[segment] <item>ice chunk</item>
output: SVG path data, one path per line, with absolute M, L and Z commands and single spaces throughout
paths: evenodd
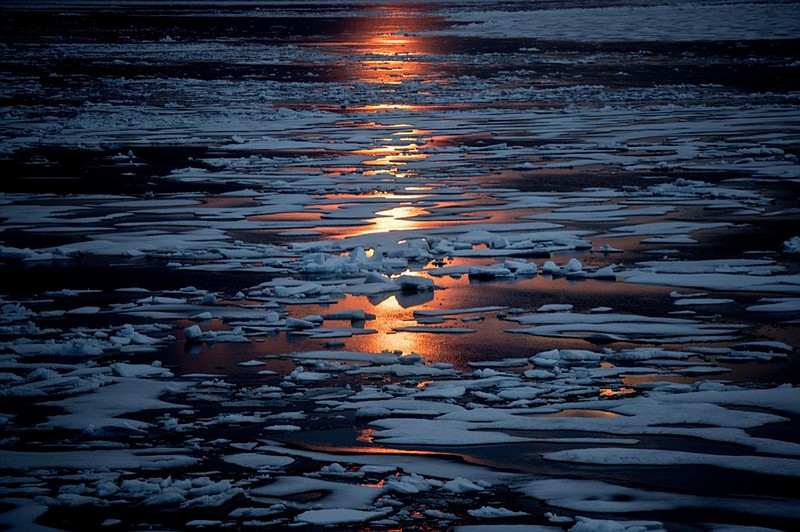
M 225 461 L 243 467 L 255 469 L 274 469 L 284 467 L 294 462 L 294 459 L 284 456 L 280 456 L 252 453 L 241 453 L 243 454 L 228 455 L 221 458 Z
M 111 364 L 111 367 L 116 374 L 121 377 L 173 377 L 173 374 L 169 370 L 158 365 L 135 364 L 121 363 Z
M 325 495 L 309 502 L 306 507 L 325 509 L 357 509 L 370 506 L 383 492 L 382 488 L 355 485 L 346 483 L 305 477 L 291 476 L 283 476 L 269 484 L 247 490 L 249 496 L 279 498 L 307 493 L 321 492 Z M 296 503 L 302 508 L 303 503 Z
M 593 519 L 577 516 L 575 525 L 569 529 L 569 532 L 667 532 L 662 523 L 654 521 L 620 521 Z
M 184 329 L 184 336 L 187 342 L 197 342 L 201 340 L 203 335 L 202 331 L 199 326 L 195 324 L 191 326 Z
M 476 491 L 482 491 L 486 488 L 477 484 L 469 480 L 460 477 L 444 483 L 443 489 L 455 493 L 466 493 Z
M 586 272 L 583 271 L 583 267 L 580 261 L 575 258 L 571 258 L 562 270 L 563 275 L 569 278 L 574 277 L 578 278 L 586 276 Z
M 784 253 L 795 254 L 800 253 L 800 236 L 794 236 L 788 240 L 783 243 L 783 249 Z
M 536 309 L 537 312 L 561 312 L 570 311 L 573 309 L 573 305 L 569 304 L 546 304 L 548 305 L 543 305 Z
M 402 275 L 395 280 L 395 282 L 402 291 L 408 292 L 429 291 L 434 289 L 434 282 L 431 278 L 408 275 Z
M 353 523 L 370 521 L 388 515 L 393 510 L 389 509 L 371 510 L 371 511 L 346 508 L 338 508 L 334 509 L 314 510 L 305 511 L 297 516 L 297 521 L 314 525 L 326 526 L 349 523 Z
M 468 514 L 474 517 L 483 518 L 504 518 L 528 515 L 526 512 L 516 512 L 500 507 L 495 507 L 483 506 L 480 508 L 472 510 L 468 510 Z
M 764 474 L 795 477 L 800 476 L 800 460 L 774 457 L 707 454 L 687 452 L 649 449 L 596 448 L 594 449 L 576 449 L 545 454 L 544 458 L 551 460 L 569 462 L 610 465 L 648 465 L 665 466 L 688 465 L 710 465 L 723 468 L 753 472 Z
M 251 367 L 262 366 L 266 364 L 262 361 L 253 359 L 246 361 L 237 363 L 237 365 L 244 367 Z

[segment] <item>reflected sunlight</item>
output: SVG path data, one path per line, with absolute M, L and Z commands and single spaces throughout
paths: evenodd
M 364 83 L 398 85 L 410 80 L 428 79 L 434 65 L 426 61 L 422 61 L 420 56 L 429 52 L 421 43 L 419 37 L 408 34 L 402 36 L 390 34 L 384 34 L 385 28 L 379 26 L 368 29 L 379 33 L 375 35 L 369 35 L 363 43 L 364 47 L 369 51 L 367 58 L 356 65 L 352 74 L 357 80 Z
M 372 433 L 376 433 L 377 429 L 370 428 L 366 428 L 358 432 L 355 440 L 367 443 L 373 443 Z
M 405 206 L 401 206 L 382 211 L 376 212 L 377 217 L 369 220 L 372 224 L 369 229 L 362 232 L 362 234 L 379 233 L 414 229 L 426 227 L 430 225 L 425 222 L 416 221 L 412 219 L 417 216 L 429 214 L 428 210 L 419 207 Z
M 394 295 L 372 306 L 370 311 L 381 318 L 377 328 L 381 329 L 381 334 L 364 336 L 360 339 L 363 343 L 363 348 L 370 351 L 379 352 L 386 348 L 387 344 L 391 345 L 392 349 L 406 354 L 414 352 L 425 351 L 424 346 L 427 339 L 422 335 L 411 333 L 397 333 L 392 330 L 396 327 L 407 326 L 412 319 L 413 313 L 402 306 Z
M 602 398 L 606 398 L 617 397 L 636 394 L 636 390 L 632 388 L 624 387 L 620 387 L 619 389 L 605 388 L 601 388 L 598 395 Z
M 342 73 L 351 81 L 361 83 L 397 86 L 409 81 L 420 83 L 446 83 L 446 77 L 443 73 L 441 61 L 434 60 L 443 52 L 442 43 L 425 36 L 424 32 L 433 29 L 436 22 L 432 17 L 422 16 L 417 7 L 409 5 L 385 5 L 380 7 L 380 16 L 360 18 L 352 21 L 342 20 L 340 40 L 334 43 L 329 43 L 328 47 L 336 50 L 338 56 L 353 58 L 343 65 Z
M 417 110 L 422 108 L 416 105 L 409 104 L 391 103 L 381 103 L 379 104 L 372 104 L 359 106 L 354 110 L 369 112 L 388 110 Z
M 411 137 L 412 132 L 402 132 L 399 139 L 382 139 L 382 144 L 372 148 L 354 151 L 355 154 L 368 156 L 373 158 L 364 160 L 362 164 L 369 167 L 387 167 L 388 172 L 397 177 L 402 177 L 405 175 L 400 173 L 398 167 L 405 166 L 411 161 L 425 160 L 428 156 L 427 153 L 420 151 L 420 147 L 417 137 Z M 394 140 L 399 140 L 403 142 L 402 144 L 391 143 Z

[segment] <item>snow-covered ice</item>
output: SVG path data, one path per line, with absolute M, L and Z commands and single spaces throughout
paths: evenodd
M 797 349 L 800 282 L 797 233 L 800 129 L 795 41 L 800 12 L 794 2 L 660 0 L 597 6 L 579 2 L 363 2 L 200 3 L 180 12 L 164 2 L 135 2 L 98 9 L 86 2 L 14 2 L 4 2 L 1 20 L 0 242 L 0 490 L 5 494 L 0 523 L 12 529 L 317 529 L 596 530 L 734 529 L 745 522 L 768 529 L 797 529 L 797 496 L 788 486 L 799 473 Z

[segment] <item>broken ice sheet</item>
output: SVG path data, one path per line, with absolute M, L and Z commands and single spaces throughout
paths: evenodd
M 568 312 L 555 312 L 511 317 L 507 319 L 530 327 L 507 330 L 513 333 L 546 336 L 555 336 L 578 337 L 592 339 L 625 340 L 639 342 L 644 341 L 672 343 L 685 343 L 698 341 L 731 340 L 737 338 L 737 332 L 744 327 L 739 324 L 704 323 L 686 318 L 659 318 L 608 313 L 579 314 Z
M 790 428 L 795 418 L 796 270 L 792 245 L 798 132 L 791 86 L 773 77 L 798 62 L 784 34 L 797 18 L 789 5 L 661 3 L 594 8 L 568 3 L 526 15 L 500 4 L 401 6 L 249 6 L 199 7 L 179 18 L 155 2 L 131 21 L 124 6 L 95 13 L 79 6 L 30 14 L 18 1 L 5 21 L 7 104 L 3 121 L 4 194 L 0 195 L 2 291 L 0 354 L 3 488 L 16 506 L 0 518 L 18 528 L 78 523 L 84 526 L 205 527 L 396 527 L 425 521 L 457 529 L 608 529 L 692 527 L 699 509 L 732 527 L 743 515 L 776 528 L 797 528 L 774 464 L 793 464 L 799 450 Z M 676 489 L 664 469 L 683 467 L 702 483 Z M 581 472 L 625 476 L 617 485 L 595 483 Z M 652 511 L 652 521 L 621 519 L 627 511 Z M 639 24 L 651 16 L 693 24 Z M 305 33 L 324 19 L 337 32 Z M 111 513 L 119 507 L 141 509 L 135 519 Z M 708 470 L 731 477 L 728 486 L 715 485 Z M 314 499 L 334 498 L 331 509 L 313 507 Z M 219 39 L 218 21 L 236 38 Z M 92 471 L 91 457 L 112 469 Z M 113 30 L 125 18 L 125 40 Z M 670 315 L 684 306 L 697 314 Z
M 596 480 L 549 479 L 532 481 L 519 487 L 521 492 L 550 503 L 555 506 L 580 512 L 601 512 L 605 514 L 626 514 L 636 512 L 686 508 L 700 508 L 721 511 L 744 505 L 739 511 L 746 514 L 783 518 L 788 517 L 792 512 L 790 504 L 772 499 L 760 499 L 750 500 L 745 504 L 743 499 L 734 497 L 726 498 L 691 496 L 632 488 Z

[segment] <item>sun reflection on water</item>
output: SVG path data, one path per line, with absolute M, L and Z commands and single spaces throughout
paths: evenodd
M 419 106 L 411 105 L 413 104 L 393 103 L 381 103 L 377 104 L 372 104 L 360 106 L 356 110 L 363 111 L 371 111 L 373 112 L 387 110 L 418 110 Z
M 363 160 L 361 164 L 371 169 L 363 171 L 364 175 L 376 175 L 380 173 L 387 173 L 397 178 L 407 177 L 411 173 L 400 169 L 415 161 L 423 161 L 430 155 L 419 148 L 426 142 L 416 135 L 416 130 L 411 130 L 394 133 L 392 138 L 377 139 L 378 145 L 367 149 L 357 150 L 353 154 L 366 156 L 370 158 Z
M 329 50 L 338 59 L 337 66 L 343 82 L 351 82 L 385 86 L 390 91 L 409 82 L 413 84 L 415 90 L 423 91 L 424 86 L 431 83 L 447 83 L 444 66 L 440 59 L 441 54 L 447 53 L 446 44 L 424 35 L 427 31 L 436 29 L 442 18 L 431 16 L 418 6 L 411 4 L 390 4 L 376 7 L 379 16 L 363 17 L 341 20 L 336 38 L 321 45 L 323 49 Z M 375 105 L 386 105 L 393 109 L 403 109 L 408 102 Z M 320 47 L 320 42 L 308 42 L 309 46 Z
M 372 224 L 370 228 L 361 232 L 361 234 L 379 233 L 386 232 L 420 228 L 424 228 L 430 225 L 425 222 L 416 221 L 411 218 L 425 214 L 429 212 L 423 208 L 408 206 L 402 206 L 382 211 L 376 212 L 377 217 L 368 220 Z
M 426 57 L 436 51 L 431 49 L 426 40 L 406 31 L 401 35 L 396 34 L 402 30 L 395 24 L 387 24 L 385 19 L 374 19 L 374 24 L 363 29 L 363 40 L 355 46 L 356 50 L 365 52 L 362 60 L 355 63 L 350 73 L 354 80 L 363 83 L 391 85 L 399 85 L 409 81 L 428 83 L 434 78 L 441 77 L 438 65 Z M 411 25 L 415 25 L 417 30 L 424 25 L 424 19 L 408 19 L 404 25 L 407 29 Z
M 373 443 L 372 433 L 373 435 L 376 431 L 376 429 L 370 428 L 365 428 L 358 433 L 355 440 L 367 443 Z
M 602 398 L 611 398 L 627 396 L 636 394 L 636 390 L 634 388 L 626 387 L 621 387 L 616 389 L 610 388 L 601 388 L 598 395 Z

